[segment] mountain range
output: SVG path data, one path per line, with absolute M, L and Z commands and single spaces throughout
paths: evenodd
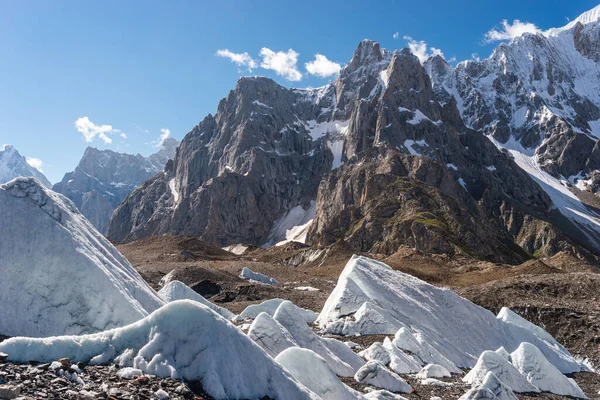
M 110 150 L 99 150 L 92 147 L 88 147 L 76 168 L 71 172 L 66 173 L 62 180 L 53 186 L 53 190 L 64 195 L 74 202 L 83 214 L 100 232 L 104 233 L 114 209 L 139 185 L 159 172 L 163 170 L 167 161 L 173 158 L 179 142 L 172 138 L 166 138 L 159 151 L 147 157 L 137 154 L 118 153 Z
M 600 98 L 599 8 L 595 8 L 564 27 L 537 34 L 526 34 L 498 47 L 487 60 L 461 62 L 454 68 L 437 54 L 422 63 L 406 49 L 390 52 L 369 39 L 362 41 L 335 81 L 316 89 L 288 89 L 262 77 L 241 77 L 230 94 L 219 103 L 216 114 L 207 116 L 183 140 L 172 163 L 138 188 L 115 210 L 106 232 L 110 240 L 125 242 L 156 234 L 191 235 L 221 246 L 234 244 L 267 245 L 291 239 L 300 230 L 307 242 L 322 246 L 343 239 L 358 250 L 390 253 L 405 245 L 430 253 L 463 254 L 499 262 L 519 263 L 533 256 L 549 256 L 565 250 L 590 260 L 600 253 L 600 223 L 596 193 L 598 189 Z

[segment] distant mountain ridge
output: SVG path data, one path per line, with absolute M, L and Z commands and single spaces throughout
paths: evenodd
M 135 190 L 114 212 L 106 235 L 118 243 L 156 234 L 193 235 L 219 246 L 240 243 L 258 245 L 279 243 L 296 230 L 287 224 L 297 214 L 308 243 L 327 244 L 343 239 L 359 250 L 391 253 L 404 244 L 431 253 L 457 254 L 464 253 L 480 258 L 513 263 L 535 256 L 547 256 L 565 250 L 594 260 L 600 252 L 600 212 L 595 209 L 594 175 L 600 183 L 600 144 L 594 132 L 600 118 L 600 26 L 595 9 L 579 18 L 577 23 L 540 34 L 527 34 L 499 46 L 489 59 L 480 62 L 466 61 L 454 68 L 438 55 L 422 63 L 406 49 L 390 52 L 369 39 L 362 41 L 335 81 L 318 89 L 287 89 L 264 77 L 242 77 L 226 98 L 220 101 L 216 115 L 209 115 L 185 137 L 171 165 Z
M 6 183 L 18 177 L 33 177 L 35 178 L 46 187 L 51 188 L 52 185 L 42 172 L 30 165 L 27 161 L 26 157 L 22 156 L 15 147 L 9 144 L 0 146 L 0 184 Z
M 75 203 L 82 213 L 101 233 L 105 233 L 108 222 L 113 211 L 136 187 L 162 170 L 167 162 L 174 157 L 176 149 L 179 143 L 176 139 L 168 138 L 164 142 L 161 148 L 158 152 L 146 157 L 139 154 L 135 155 L 115 152 L 110 150 L 99 150 L 92 147 L 88 147 L 75 170 L 66 174 L 61 181 L 53 185 L 53 190 L 66 196 Z

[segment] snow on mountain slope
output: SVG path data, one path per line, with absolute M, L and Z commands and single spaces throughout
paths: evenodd
M 0 281 L 2 285 L 0 292 L 0 303 L 8 305 L 0 308 L 0 334 L 11 336 L 21 335 L 34 337 L 43 336 L 91 333 L 126 325 L 145 317 L 164 303 L 113 245 L 94 228 L 67 198 L 46 188 L 33 178 L 19 178 L 0 186 L 0 224 L 3 228 L 0 239 Z
M 589 242 L 597 248 L 600 248 L 600 215 L 586 206 L 562 181 L 554 177 L 540 167 L 539 159 L 539 155 L 529 155 L 525 152 L 510 148 L 506 149 L 512 156 L 517 165 L 527 173 L 551 198 L 554 206 L 557 209 L 566 217 L 579 227 L 581 231 L 585 234 Z M 492 137 L 489 139 L 500 148 L 506 148 Z
M 305 243 L 308 230 L 315 214 L 316 206 L 316 202 L 312 200 L 309 209 L 305 209 L 300 205 L 293 208 L 285 215 L 275 222 L 269 236 L 269 240 L 263 247 L 279 246 L 292 241 L 303 243 Z
M 550 345 L 532 331 L 496 318 L 493 314 L 446 289 L 440 289 L 409 275 L 393 270 L 383 263 L 364 257 L 355 255 L 347 264 L 339 278 L 337 285 L 327 300 L 318 318 L 317 322 L 326 333 L 338 334 L 342 333 L 345 323 L 352 322 L 353 316 L 366 301 L 386 309 L 396 322 L 395 328 L 411 333 L 419 339 L 415 346 L 424 345 L 430 346 L 459 367 L 473 367 L 479 354 L 486 350 L 498 349 L 501 345 L 510 350 L 514 350 L 524 341 L 535 344 L 552 364 L 564 373 L 588 369 L 565 350 Z M 437 361 L 428 361 L 442 365 L 452 372 L 452 367 Z M 398 347 L 403 348 L 406 338 L 402 340 L 398 339 Z
M 0 146 L 0 184 L 6 183 L 18 177 L 34 177 L 44 185 L 49 188 L 52 186 L 51 184 L 41 171 L 33 167 L 28 163 L 26 158 L 19 153 L 16 148 L 8 144 Z
M 556 35 L 562 32 L 570 29 L 574 27 L 579 23 L 585 25 L 590 24 L 596 22 L 600 19 L 600 5 L 583 13 L 575 19 L 571 21 L 566 25 L 560 28 L 552 28 L 543 33 L 547 36 Z
M 588 239 L 588 247 L 600 248 L 600 222 L 598 214 L 587 207 L 559 181 L 568 181 L 581 190 L 598 194 L 600 190 L 600 147 L 597 142 L 600 136 L 600 35 L 600 6 L 585 13 L 565 26 L 534 34 L 526 33 L 498 46 L 489 58 L 478 62 L 465 60 L 453 68 L 440 57 L 435 56 L 426 61 L 425 66 L 433 81 L 434 89 L 442 101 L 448 101 L 452 96 L 456 101 L 462 118 L 467 126 L 482 132 L 500 148 L 510 151 L 519 166 L 523 169 L 547 191 L 558 210 L 584 232 Z
M 504 61 L 499 48 L 496 63 L 478 74 L 478 65 L 471 63 L 459 74 L 440 57 L 424 65 L 407 49 L 388 51 L 372 40 L 363 40 L 333 82 L 317 89 L 289 89 L 263 77 L 242 77 L 219 106 L 215 115 L 209 115 L 187 134 L 170 166 L 134 191 L 115 211 L 106 234 L 113 242 L 126 242 L 151 235 L 192 235 L 221 247 L 238 243 L 266 247 L 292 240 L 325 246 L 342 239 L 361 251 L 391 252 L 401 244 L 426 251 L 450 254 L 459 249 L 492 261 L 520 264 L 530 254 L 554 255 L 557 250 L 590 254 L 579 246 L 580 233 L 569 225 L 566 233 L 548 215 L 551 206 L 549 197 L 505 155 L 495 149 L 476 131 L 467 129 L 458 110 L 472 117 L 480 132 L 493 133 L 482 128 L 500 117 L 509 119 L 505 126 L 520 126 L 519 143 L 530 149 L 534 134 L 528 133 L 530 124 L 546 123 L 538 134 L 555 121 L 553 110 L 567 105 L 551 103 L 553 91 L 562 96 L 572 83 L 545 71 L 531 73 L 527 50 L 539 47 L 548 61 L 558 57 L 560 68 L 570 66 L 558 47 L 527 43 L 527 49 L 505 50 L 508 55 L 523 57 L 526 63 Z M 393 224 L 389 230 L 370 223 L 359 224 L 377 214 L 380 203 L 386 182 L 377 179 L 370 190 L 358 193 L 364 185 L 361 176 L 385 175 L 371 166 L 391 152 L 398 153 L 386 172 L 423 182 L 458 200 L 458 204 L 433 206 L 434 211 L 444 209 L 461 210 L 443 224 L 474 232 L 470 241 L 465 234 L 448 236 L 448 232 L 435 233 L 435 238 L 421 241 L 420 224 Z M 529 110 L 529 96 L 544 85 L 536 80 L 538 76 L 553 84 L 547 106 Z M 530 230 L 522 223 L 508 225 L 507 221 L 525 221 L 532 217 L 537 225 L 550 224 L 555 233 L 552 245 L 538 237 L 541 230 Z M 493 83 L 506 63 L 508 71 L 535 81 L 521 91 L 511 75 L 497 85 Z M 520 93 L 514 112 L 491 109 L 496 104 L 494 92 L 499 87 L 501 100 L 512 100 L 511 93 Z M 435 195 L 437 204 L 451 200 L 422 190 L 412 195 L 419 201 Z M 409 188 L 396 187 L 391 197 L 403 196 Z M 467 80 L 481 83 L 481 94 L 467 84 Z M 591 110 L 586 121 L 600 120 L 600 107 L 596 117 Z M 569 102 L 577 112 L 578 97 Z M 430 159 L 405 158 L 404 153 Z M 582 73 L 589 73 L 589 64 L 584 64 Z M 489 221 L 489 228 L 481 226 L 480 221 Z M 450 98 L 451 94 L 457 98 L 456 105 Z
M 7 353 L 11 361 L 24 362 L 31 360 L 50 362 L 66 356 L 74 361 L 95 364 L 115 362 L 121 366 L 137 368 L 145 373 L 165 377 L 201 381 L 205 391 L 217 400 L 249 398 L 258 399 L 266 396 L 279 399 L 317 399 L 319 398 L 292 378 L 251 340 L 237 328 L 205 306 L 189 300 L 181 300 L 166 305 L 140 321 L 124 327 L 86 336 L 65 336 L 42 339 L 12 338 L 0 344 L 0 351 Z
M 212 303 L 204 298 L 203 296 L 193 290 L 182 282 L 175 280 L 165 285 L 157 294 L 167 303 L 179 300 L 190 300 L 195 301 L 206 306 L 227 320 L 231 320 L 236 317 L 231 311 Z

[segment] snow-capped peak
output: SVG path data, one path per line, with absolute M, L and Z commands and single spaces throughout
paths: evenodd
M 28 163 L 26 157 L 22 156 L 15 147 L 9 144 L 4 144 L 0 146 L 0 184 L 8 182 L 18 177 L 34 177 L 46 187 L 51 187 L 51 184 L 41 171 L 40 171 Z
M 576 26 L 579 22 L 583 25 L 587 25 L 596 22 L 600 19 L 600 5 L 599 5 L 583 13 L 575 19 L 571 21 L 563 27 L 556 28 L 552 28 L 543 33 L 547 36 L 553 36 L 557 35 L 561 32 L 569 30 Z

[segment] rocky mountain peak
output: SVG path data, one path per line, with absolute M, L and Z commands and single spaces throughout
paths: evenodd
M 335 118 L 345 120 L 349 118 L 352 110 L 354 101 L 368 98 L 372 93 L 374 89 L 381 81 L 380 73 L 388 66 L 390 59 L 390 53 L 385 50 L 381 50 L 379 43 L 365 39 L 357 47 L 351 60 L 340 72 L 340 74 L 334 83 L 336 98 L 336 107 Z
M 427 92 L 428 100 L 433 100 L 433 93 L 431 81 L 424 68 L 417 57 L 412 54 L 407 48 L 399 51 L 395 51 L 392 56 L 391 60 L 385 74 L 381 79 L 387 79 L 386 83 L 388 90 L 418 91 L 417 92 L 423 91 Z
M 383 60 L 382 52 L 380 46 L 378 42 L 371 40 L 365 39 L 360 42 L 354 53 L 352 59 L 348 65 L 348 69 L 355 70 L 362 66 L 379 62 Z

